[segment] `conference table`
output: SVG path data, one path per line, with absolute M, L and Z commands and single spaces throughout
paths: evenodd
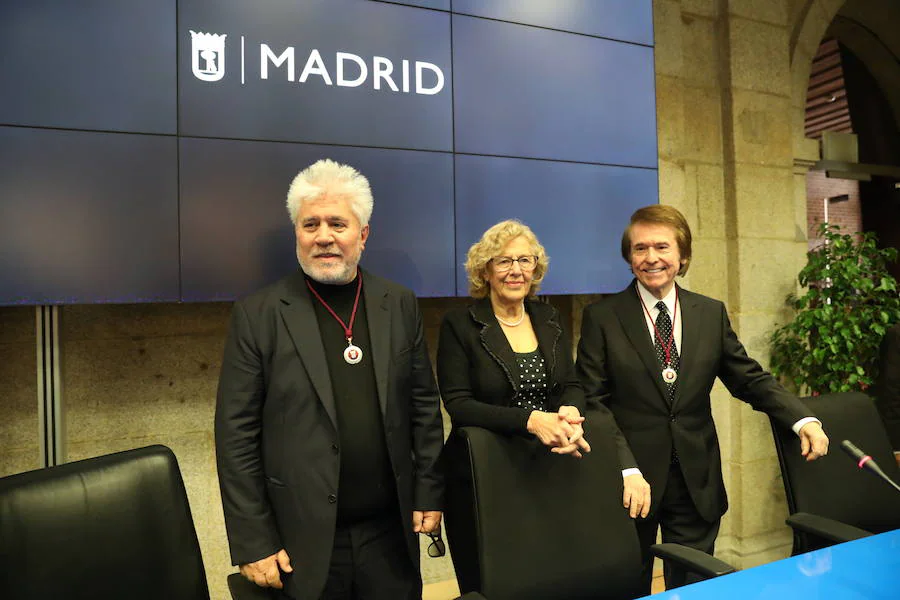
M 856 600 L 869 599 L 900 600 L 900 529 L 884 533 L 777 561 L 654 595 L 652 600 L 679 600 L 800 599 Z

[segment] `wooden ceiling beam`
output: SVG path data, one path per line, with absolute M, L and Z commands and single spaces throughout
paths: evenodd
M 844 128 L 848 127 L 852 128 L 852 124 L 848 116 L 840 116 L 831 120 L 830 120 L 808 125 L 807 130 L 819 130 L 821 131 L 826 130 L 831 131 L 838 130 L 835 128 Z
M 846 89 L 837 90 L 830 94 L 826 95 L 821 95 L 808 99 L 806 106 L 807 110 L 819 107 L 820 106 L 829 104 L 846 99 Z M 834 97 L 834 101 L 830 100 Z
M 806 119 L 815 119 L 825 115 L 831 115 L 848 113 L 848 105 L 845 97 L 839 100 L 812 108 L 807 107 L 806 114 Z
M 840 47 L 836 40 L 829 39 L 822 42 L 813 61 L 808 85 L 805 112 L 805 133 L 807 137 L 818 138 L 825 131 L 852 133 L 852 122 L 850 117 L 842 66 Z

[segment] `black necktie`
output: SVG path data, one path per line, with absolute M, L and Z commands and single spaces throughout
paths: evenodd
M 660 301 L 655 305 L 659 312 L 656 321 L 656 329 L 658 334 L 655 340 L 655 346 L 657 357 L 662 369 L 670 367 L 677 372 L 679 365 L 679 357 L 673 334 L 672 322 L 668 314 L 664 301 Z M 668 383 L 664 381 L 667 393 L 667 398 L 670 404 L 674 401 L 675 393 L 677 382 Z M 667 344 L 669 350 L 668 355 L 669 361 L 667 365 L 666 361 L 666 348 Z

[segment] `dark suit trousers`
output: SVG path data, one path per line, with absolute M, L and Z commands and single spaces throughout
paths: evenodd
M 670 466 L 667 483 L 659 505 L 647 519 L 637 519 L 636 524 L 643 559 L 642 580 L 644 588 L 649 595 L 652 582 L 652 572 L 653 558 L 649 549 L 656 541 L 657 531 L 661 527 L 663 542 L 678 543 L 711 554 L 713 553 L 715 540 L 719 530 L 720 520 L 711 523 L 705 520 L 699 515 L 691 498 L 679 464 L 674 461 Z M 687 572 L 665 562 L 664 569 L 666 589 L 671 589 L 699 581 L 700 577 L 695 574 Z
M 369 520 L 347 526 L 339 526 L 335 532 L 334 545 L 326 586 L 320 600 L 421 600 L 422 592 L 421 578 L 410 559 L 402 526 L 395 512 L 386 517 Z

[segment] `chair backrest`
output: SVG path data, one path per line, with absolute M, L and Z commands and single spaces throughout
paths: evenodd
M 632 598 L 640 595 L 640 550 L 634 525 L 622 506 L 622 479 L 611 431 L 602 416 L 588 415 L 587 435 L 593 451 L 583 459 L 554 455 L 534 440 L 498 434 L 470 426 L 455 430 L 444 452 L 448 474 L 445 519 L 450 550 L 462 592 L 478 591 L 489 600 L 575 600 L 583 598 Z
M 23 600 L 63 599 L 68 600 L 209 600 L 209 596 L 199 546 L 180 472 L 174 454 L 165 446 L 151 446 L 24 473 L 0 479 L 0 562 L 3 574 L 0 578 L 0 598 Z
M 848 439 L 870 455 L 895 482 L 900 476 L 885 429 L 872 399 L 863 393 L 847 392 L 826 394 L 802 399 L 804 403 L 819 417 L 830 440 L 829 452 L 826 456 L 809 463 L 801 456 L 799 437 L 789 430 L 771 421 L 790 513 L 805 512 L 830 518 L 875 533 L 900 528 L 900 494 L 870 473 L 861 471 L 850 457 L 838 447 L 842 440 Z

